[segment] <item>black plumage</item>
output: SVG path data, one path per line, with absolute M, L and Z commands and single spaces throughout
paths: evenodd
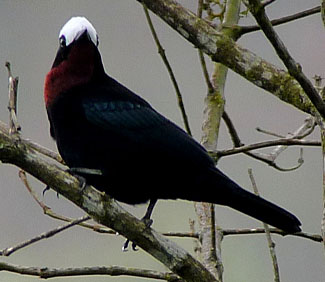
M 295 216 L 281 208 L 243 189 L 217 169 L 205 149 L 184 131 L 155 110 L 143 99 L 110 77 L 105 73 L 97 46 L 91 39 L 87 30 L 66 47 L 63 38 L 61 38 L 61 45 L 51 71 L 47 76 L 45 84 L 45 97 L 47 110 L 51 126 L 51 135 L 56 141 L 61 156 L 70 168 L 84 168 L 100 171 L 100 174 L 78 171 L 88 183 L 105 192 L 117 200 L 131 204 L 137 204 L 160 199 L 180 199 L 209 202 L 228 206 L 233 208 L 288 232 L 300 231 L 300 222 Z

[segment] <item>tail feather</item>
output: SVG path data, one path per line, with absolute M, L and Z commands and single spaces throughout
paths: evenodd
M 297 217 L 280 207 L 270 202 L 243 189 L 217 169 L 213 169 L 210 178 L 208 187 L 217 187 L 213 190 L 216 196 L 207 195 L 207 199 L 201 199 L 204 201 L 228 206 L 252 217 L 255 218 L 289 233 L 293 233 L 301 231 L 300 225 L 301 224 Z

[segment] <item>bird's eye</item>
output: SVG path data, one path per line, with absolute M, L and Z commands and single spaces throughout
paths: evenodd
M 60 47 L 65 48 L 66 46 L 66 40 L 64 35 L 62 35 L 59 40 Z

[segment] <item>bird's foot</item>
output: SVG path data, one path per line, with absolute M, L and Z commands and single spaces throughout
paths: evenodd
M 152 227 L 150 226 L 153 224 L 153 220 L 150 218 L 143 217 L 141 220 L 146 226 L 146 228 Z
M 144 216 L 141 220 L 145 225 L 147 229 L 148 228 L 152 225 L 153 221 L 151 218 L 150 218 L 153 211 L 153 209 L 157 201 L 156 199 L 151 199 L 147 208 L 147 210 Z M 122 248 L 122 249 L 124 252 L 127 251 L 130 241 L 131 240 L 127 239 L 124 244 Z M 138 250 L 136 244 L 132 242 L 132 249 L 133 251 L 137 251 Z
M 131 240 L 127 239 L 126 240 L 123 245 L 122 250 L 123 252 L 127 252 L 128 250 L 129 245 L 130 241 Z M 138 251 L 137 245 L 133 242 L 132 243 L 132 250 L 134 251 Z
M 82 168 L 75 168 L 74 167 L 64 170 L 69 173 L 78 179 L 81 190 L 82 191 L 84 190 L 87 185 L 86 179 L 83 176 L 79 175 L 83 173 L 86 174 L 94 174 L 101 175 L 101 170 Z M 45 194 L 45 193 L 51 189 L 51 188 L 48 184 L 43 191 L 43 198 Z M 59 194 L 56 195 L 59 197 Z
M 46 192 L 50 190 L 51 188 L 48 184 L 44 189 L 42 193 L 43 195 L 44 198 Z M 59 194 L 57 191 L 57 198 L 59 198 Z
M 72 167 L 66 170 L 68 172 L 77 178 L 80 183 L 81 190 L 83 191 L 87 185 L 85 177 L 80 175 L 95 175 L 99 176 L 103 175 L 103 173 L 100 169 L 96 169 L 79 167 Z
M 84 191 L 85 187 L 87 186 L 86 179 L 82 176 L 79 174 L 77 173 L 82 173 L 82 171 L 80 171 L 80 168 L 70 168 L 65 171 L 69 173 L 78 179 L 79 183 L 79 184 L 81 191 Z
M 149 218 L 148 217 L 147 219 L 145 215 L 141 220 L 145 225 L 146 230 L 148 228 L 150 228 L 151 224 L 152 226 L 153 220 Z M 123 245 L 122 250 L 124 252 L 128 251 L 129 243 L 130 245 L 130 240 L 128 239 L 127 238 Z M 134 251 L 138 251 L 137 245 L 133 242 L 132 243 L 132 250 Z

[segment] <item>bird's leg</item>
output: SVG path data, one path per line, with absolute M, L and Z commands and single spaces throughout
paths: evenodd
M 143 221 L 146 226 L 146 228 L 149 228 L 152 224 L 153 222 L 154 221 L 150 218 L 153 211 L 155 205 L 157 201 L 157 199 L 150 199 L 150 201 L 145 214 L 141 220 L 142 221 Z M 123 251 L 127 251 L 130 241 L 131 240 L 127 239 L 124 244 L 122 248 Z M 138 250 L 136 245 L 133 241 L 132 244 L 132 249 L 133 251 L 137 251 Z
M 45 193 L 51 189 L 52 188 L 48 185 L 46 185 L 46 186 L 43 191 L 42 193 L 44 198 Z
M 147 225 L 145 226 L 150 227 L 152 225 L 153 221 L 151 218 L 151 215 L 153 211 L 155 205 L 157 201 L 157 199 L 150 199 L 150 201 L 145 214 L 143 218 L 140 220 L 142 221 Z
M 128 247 L 130 242 L 129 238 L 128 240 L 127 238 L 123 245 L 122 250 L 124 252 L 128 251 Z M 136 248 L 136 244 L 132 242 L 132 249 L 133 251 L 137 251 L 138 249 Z
M 50 190 L 52 188 L 48 185 L 47 184 L 42 193 L 43 197 L 44 197 L 46 192 Z M 59 194 L 57 191 L 57 198 L 59 198 Z
M 79 168 L 70 168 L 65 171 L 69 173 L 78 179 L 81 191 L 83 191 L 85 188 L 87 184 L 86 181 L 86 179 L 82 176 L 77 173 L 81 173 L 80 172 Z

